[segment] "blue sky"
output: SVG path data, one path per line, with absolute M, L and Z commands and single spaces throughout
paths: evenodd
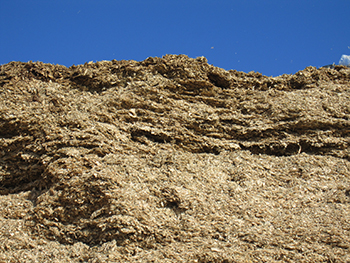
M 30 60 L 63 65 L 68 67 L 90 61 L 131 59 L 140 61 L 152 56 L 160 57 L 166 54 L 185 54 L 191 57 L 205 56 L 209 63 L 227 70 L 234 69 L 245 72 L 256 71 L 269 76 L 294 73 L 310 65 L 318 67 L 338 62 L 342 54 L 350 54 L 350 0 L 244 0 L 240 1 L 218 0 L 173 0 L 112 0 L 45 0 L 41 1 L 31 0 L 0 0 L 0 64 L 16 61 L 26 62 Z

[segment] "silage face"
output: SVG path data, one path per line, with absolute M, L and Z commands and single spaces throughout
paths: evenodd
M 1 171 L 2 196 L 25 195 L 32 205 L 26 206 L 26 221 L 31 235 L 51 242 L 57 246 L 80 246 L 88 254 L 95 253 L 105 258 L 102 247 L 132 261 L 152 253 L 175 258 L 182 254 L 193 260 L 211 261 L 240 259 L 249 260 L 267 255 L 276 259 L 285 255 L 294 260 L 325 259 L 331 254 L 343 260 L 349 239 L 347 216 L 349 212 L 349 105 L 350 97 L 348 89 L 350 72 L 348 68 L 337 66 L 333 69 L 309 67 L 295 74 L 272 78 L 253 72 L 248 73 L 228 71 L 208 65 L 205 59 L 169 55 L 162 58 L 150 58 L 144 61 L 109 61 L 85 64 L 68 68 L 40 63 L 14 63 L 1 66 L 0 82 L 2 87 L 0 119 Z M 303 253 L 305 247 L 315 252 L 313 256 Z

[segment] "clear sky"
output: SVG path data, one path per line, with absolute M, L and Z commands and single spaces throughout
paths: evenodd
M 350 0 L 199 0 L 31 0 L 0 0 L 0 64 L 5 64 L 11 61 L 38 61 L 68 66 L 75 65 L 90 61 L 131 59 L 140 61 L 152 56 L 160 57 L 166 54 L 185 54 L 191 57 L 205 56 L 209 63 L 227 70 L 234 69 L 245 72 L 256 71 L 269 76 L 294 73 L 310 65 L 318 67 L 338 62 L 342 54 L 350 55 Z

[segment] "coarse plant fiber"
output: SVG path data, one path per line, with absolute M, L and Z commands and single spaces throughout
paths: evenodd
M 69 67 L 35 62 L 11 62 L 0 67 L 0 262 L 257 262 L 350 262 L 350 68 L 343 66 L 321 68 L 309 67 L 292 75 L 268 77 L 256 72 L 245 73 L 234 70 L 226 71 L 208 64 L 204 57 L 190 58 L 184 55 L 167 55 L 161 58 L 151 57 L 143 61 L 104 61 Z

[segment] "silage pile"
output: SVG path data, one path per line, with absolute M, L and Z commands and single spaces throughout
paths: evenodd
M 208 64 L 205 58 L 192 59 L 185 56 L 168 55 L 161 58 L 149 58 L 144 61 L 105 61 L 69 67 L 48 64 L 12 62 L 0 67 L 0 261 L 11 262 L 276 262 L 350 262 L 350 68 L 336 65 L 334 69 L 309 67 L 293 75 L 284 75 L 274 78 L 251 72 L 226 71 Z

